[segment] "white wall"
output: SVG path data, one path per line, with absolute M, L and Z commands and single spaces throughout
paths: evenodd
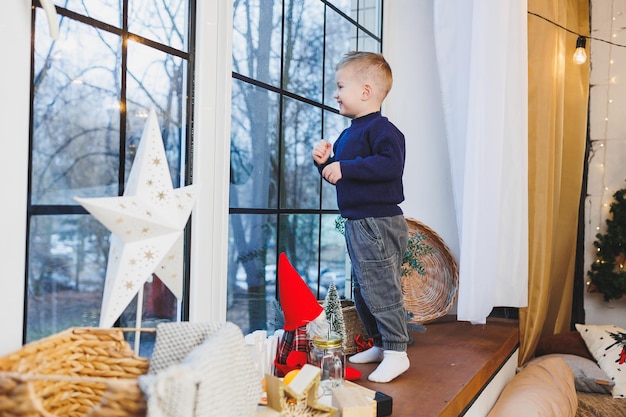
M 4 61 L 0 78 L 0 137 L 2 148 L 0 155 L 0 177 L 3 181 L 2 216 L 0 216 L 0 258 L 2 262 L 2 272 L 0 276 L 0 317 L 2 318 L 0 342 L 0 355 L 20 348 L 22 339 L 25 272 L 27 174 L 29 118 L 30 22 L 31 3 L 27 0 L 13 1 L 3 3 L 3 11 L 0 15 L 0 37 Z
M 390 64 L 394 75 L 394 84 L 383 110 L 386 116 L 405 134 L 407 153 L 404 178 L 405 192 L 405 201 L 402 206 L 405 215 L 419 220 L 440 235 L 458 259 L 459 247 L 445 133 L 444 119 L 434 45 L 433 0 L 394 0 L 385 2 L 383 29 L 383 53 Z

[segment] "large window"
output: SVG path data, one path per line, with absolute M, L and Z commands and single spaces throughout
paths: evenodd
M 109 231 L 75 202 L 74 197 L 108 197 L 122 195 L 148 113 L 154 107 L 158 119 L 174 188 L 180 187 L 189 182 L 190 107 L 192 68 L 190 63 L 194 29 L 194 0 L 102 0 L 87 2 L 76 0 L 56 0 L 60 24 L 60 37 L 56 40 L 51 38 L 45 13 L 41 7 L 33 8 L 31 147 L 28 215 L 27 278 L 25 341 L 31 341 L 73 326 L 98 326 L 109 248 Z M 182 305 L 161 282 L 156 274 L 146 282 L 142 299 L 143 327 L 181 317 Z M 122 325 L 133 325 L 137 308 L 137 297 L 120 319 Z
M 321 181 L 310 156 L 313 145 L 323 137 L 332 143 L 350 121 L 339 114 L 333 95 L 335 89 L 334 66 L 344 53 L 353 50 L 381 52 L 382 0 L 241 0 L 234 3 L 232 112 L 229 238 L 228 299 L 228 319 L 238 324 L 244 332 L 272 327 L 277 296 L 276 263 L 279 253 L 284 251 L 318 299 L 323 299 L 330 283 L 334 283 L 342 297 L 351 298 L 350 266 L 343 237 L 335 225 L 338 214 L 334 187 Z

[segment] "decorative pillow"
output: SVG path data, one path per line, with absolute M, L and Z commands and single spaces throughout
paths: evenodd
M 540 362 L 528 364 L 506 385 L 487 417 L 552 417 L 556 416 L 563 417 L 574 417 L 577 409 L 577 394 L 575 390 L 573 373 L 562 358 L 550 358 Z
M 583 339 L 578 331 L 570 331 L 542 337 L 539 341 L 535 351 L 535 357 L 556 353 L 563 354 L 570 354 L 579 356 L 593 360 L 595 359 L 587 347 Z
M 626 330 L 615 325 L 590 325 L 576 324 L 576 328 L 580 333 L 587 346 L 602 370 L 608 375 L 615 384 L 611 391 L 614 398 L 626 398 Z
M 599 367 L 597 363 L 593 360 L 570 354 L 563 354 L 555 353 L 541 356 L 530 361 L 529 364 L 533 363 L 537 363 L 550 358 L 560 358 L 564 360 L 573 372 L 576 391 L 594 393 L 611 394 L 611 390 L 615 383 L 610 380 L 609 376 Z

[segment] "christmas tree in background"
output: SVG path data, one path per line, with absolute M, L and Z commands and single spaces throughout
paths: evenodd
M 346 332 L 345 325 L 340 298 L 336 287 L 334 283 L 331 283 L 328 289 L 323 306 L 326 314 L 327 319 L 331 325 L 331 331 L 340 336 L 345 346 L 346 342 Z
M 591 265 L 591 269 L 588 273 L 591 280 L 589 292 L 602 292 L 605 301 L 619 298 L 626 293 L 626 273 L 624 266 L 626 259 L 626 189 L 620 189 L 613 196 L 615 201 L 610 206 L 611 219 L 606 219 L 607 229 L 606 234 L 597 234 L 594 244 L 596 248 L 596 261 Z

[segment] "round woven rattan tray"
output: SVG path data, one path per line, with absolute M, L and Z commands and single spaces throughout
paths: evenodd
M 414 270 L 403 276 L 402 281 L 405 307 L 410 314 L 409 323 L 422 324 L 432 321 L 447 314 L 452 308 L 457 296 L 458 280 L 458 263 L 443 240 L 436 232 L 420 222 L 410 217 L 405 217 L 409 228 L 409 237 L 414 236 L 418 233 L 421 234 L 421 242 L 433 249 L 419 258 L 423 266 L 423 275 Z
M 141 417 L 146 415 L 147 402 L 138 384 L 138 377 L 148 372 L 149 360 L 136 355 L 124 337 L 124 332 L 138 329 L 72 328 L 25 345 L 17 351 L 0 358 L 0 417 Z

